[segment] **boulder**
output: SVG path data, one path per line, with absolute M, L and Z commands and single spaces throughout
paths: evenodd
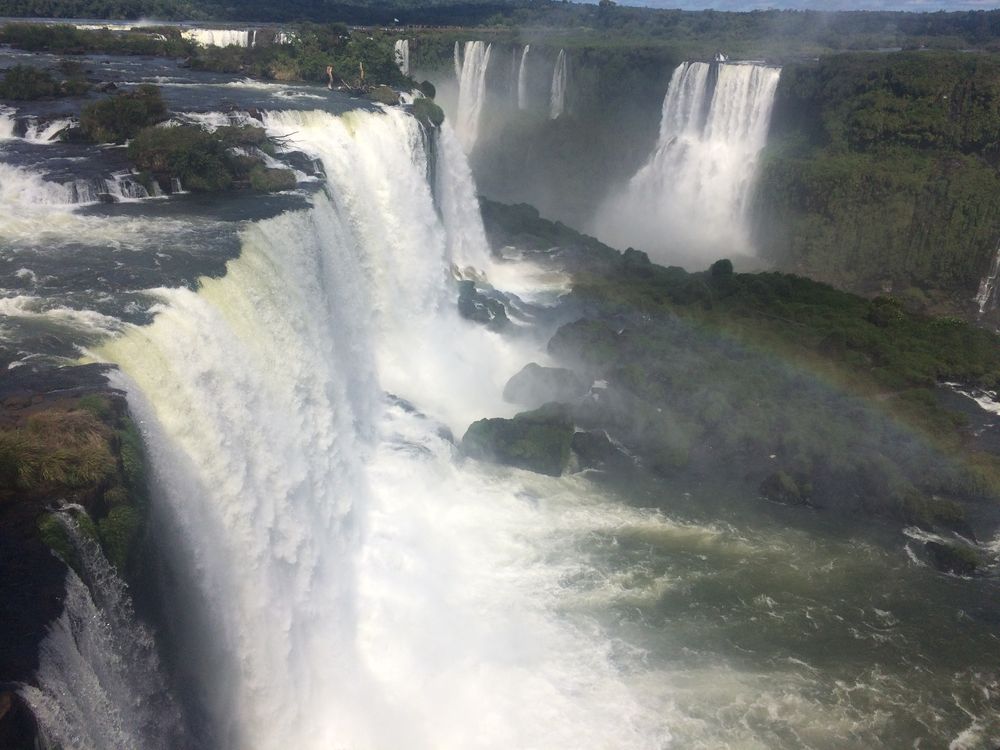
M 512 419 L 497 418 L 480 420 L 471 424 L 461 441 L 461 447 L 464 454 L 472 458 L 510 466 L 552 476 L 559 476 L 568 464 L 574 429 L 566 407 L 558 404 L 548 404 L 536 410 L 519 414 Z
M 942 543 L 928 540 L 925 544 L 925 548 L 934 567 L 943 572 L 966 576 L 975 574 L 982 563 L 979 553 L 969 546 L 949 543 Z
M 544 367 L 534 363 L 530 363 L 509 379 L 502 393 L 505 401 L 530 407 L 537 407 L 548 402 L 575 402 L 587 393 L 589 386 L 587 382 L 575 374 L 571 369 Z
M 783 471 L 779 471 L 768 476 L 760 485 L 759 492 L 764 499 L 786 505 L 799 506 L 808 504 L 808 494 L 790 475 Z
M 483 290 L 477 289 L 475 282 L 470 280 L 464 280 L 459 282 L 458 310 L 461 316 L 471 321 L 485 325 L 493 330 L 502 330 L 510 324 L 505 303 L 501 295 L 495 292 L 491 296 L 488 292 L 493 290 Z
M 598 469 L 611 469 L 629 466 L 633 462 L 615 446 L 604 431 L 581 431 L 574 434 L 571 441 L 571 448 L 576 455 L 581 469 L 593 468 Z

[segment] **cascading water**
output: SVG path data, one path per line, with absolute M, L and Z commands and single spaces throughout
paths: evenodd
M 401 72 L 405 75 L 409 75 L 410 69 L 409 40 L 405 39 L 398 39 L 394 44 L 394 59 Z
M 998 280 L 1000 280 L 1000 245 L 998 245 L 993 257 L 990 267 L 986 275 L 981 279 L 975 299 L 980 316 L 997 307 L 997 302 Z
M 478 137 L 480 118 L 486 94 L 486 77 L 492 46 L 481 41 L 470 41 L 465 43 L 464 50 L 460 49 L 459 42 L 455 43 L 454 56 L 456 75 L 459 85 L 458 103 L 455 130 L 466 152 L 471 152 Z
M 186 29 L 181 32 L 182 37 L 189 39 L 201 45 L 223 47 L 229 46 L 252 47 L 255 40 L 255 31 L 244 29 L 199 29 Z
M 167 689 L 151 633 L 136 620 L 126 586 L 104 556 L 97 542 L 82 533 L 69 510 L 58 514 L 73 545 L 84 581 L 72 569 L 67 572 L 66 598 L 62 615 L 50 626 L 49 633 L 40 646 L 35 685 L 24 685 L 18 690 L 39 722 L 41 734 L 49 743 L 64 750 L 130 750 L 137 747 L 170 750 L 186 745 L 179 711 Z
M 83 205 L 101 202 L 130 202 L 150 197 L 147 191 L 130 172 L 118 172 L 106 178 L 78 179 L 60 183 L 50 181 L 29 170 L 0 163 L 0 204 L 17 206 L 25 210 L 35 210 L 57 206 Z
M 660 259 L 686 259 L 696 263 L 730 255 L 752 253 L 746 214 L 755 175 L 758 157 L 766 142 L 780 69 L 757 64 L 713 63 L 684 63 L 675 70 L 664 102 L 659 138 L 653 155 L 621 192 L 610 197 L 598 213 L 593 228 L 597 235 L 616 246 L 638 246 Z
M 527 60 L 530 49 L 530 43 L 524 47 L 522 52 L 517 80 L 517 97 L 518 107 L 521 111 L 527 108 L 528 93 L 527 90 Z
M 564 50 L 560 50 L 554 67 L 550 95 L 550 119 L 556 119 L 564 112 L 565 106 L 565 97 L 567 82 L 567 70 L 566 55 Z

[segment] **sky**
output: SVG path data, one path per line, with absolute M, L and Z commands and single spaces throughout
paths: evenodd
M 638 5 L 661 8 L 678 8 L 686 10 L 700 10 L 711 8 L 719 10 L 740 11 L 771 8 L 823 10 L 863 10 L 944 11 L 985 10 L 1000 8 L 1000 0 L 624 0 L 623 4 Z

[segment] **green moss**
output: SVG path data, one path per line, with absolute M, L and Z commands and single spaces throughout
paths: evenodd
M 262 192 L 276 192 L 295 189 L 297 182 L 295 174 L 292 170 L 257 166 L 250 171 L 250 184 L 253 189 Z
M 142 524 L 139 510 L 130 506 L 118 506 L 111 509 L 109 513 L 97 523 L 100 540 L 106 556 L 111 563 L 121 571 L 125 570 L 132 556 Z
M 80 398 L 77 402 L 77 407 L 89 412 L 102 421 L 106 421 L 114 414 L 110 403 L 106 396 L 95 394 L 89 394 Z
M 434 102 L 428 98 L 418 98 L 413 102 L 412 109 L 415 116 L 429 126 L 440 127 L 444 121 L 445 117 L 444 111 Z
M 550 404 L 533 411 L 519 414 L 512 419 L 486 419 L 475 422 L 470 426 L 462 440 L 462 451 L 470 457 L 516 467 L 558 477 L 569 462 L 573 427 L 566 409 L 560 405 Z
M 41 540 L 65 562 L 72 567 L 77 567 L 79 563 L 78 557 L 69 534 L 62 521 L 55 514 L 47 513 L 39 517 L 38 528 Z
M 399 103 L 399 97 L 398 93 L 388 86 L 382 85 L 374 87 L 368 94 L 369 98 L 382 104 L 390 106 L 395 105 Z
M 144 444 L 140 433 L 132 420 L 127 418 L 124 427 L 117 433 L 120 444 L 120 455 L 122 468 L 130 496 L 140 505 L 144 505 L 147 494 L 147 477 Z

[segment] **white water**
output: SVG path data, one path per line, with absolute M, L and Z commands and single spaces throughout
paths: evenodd
M 394 59 L 401 72 L 405 75 L 409 75 L 410 69 L 409 40 L 405 39 L 398 39 L 394 44 Z
M 186 29 L 181 32 L 182 37 L 192 40 L 201 45 L 224 47 L 228 46 L 251 47 L 255 39 L 255 31 L 244 29 Z
M 567 70 L 566 55 L 564 50 L 560 50 L 554 67 L 550 93 L 550 119 L 556 119 L 564 112 L 565 106 L 565 97 L 567 82 Z
M 997 303 L 997 283 L 1000 278 L 1000 245 L 998 245 L 987 274 L 981 279 L 975 299 L 980 316 L 988 310 L 996 309 Z
M 675 70 L 664 103 L 659 138 L 654 153 L 623 190 L 611 196 L 598 213 L 593 230 L 603 239 L 618 247 L 632 246 L 648 251 L 658 260 L 682 259 L 702 263 L 737 254 L 752 254 L 747 215 L 759 154 L 766 142 L 780 69 L 761 65 L 724 63 L 684 63 Z M 713 66 L 718 73 L 713 87 Z
M 127 588 L 103 555 L 97 542 L 83 535 L 67 513 L 63 521 L 76 551 L 86 583 L 71 570 L 67 574 L 66 596 L 63 614 L 53 622 L 39 649 L 39 662 L 34 685 L 24 685 L 18 690 L 37 718 L 43 737 L 64 750 L 129 750 L 140 747 L 152 750 L 173 750 L 180 741 L 180 713 L 169 694 L 161 671 L 152 634 L 136 620 Z
M 522 110 L 526 109 L 528 96 L 527 89 L 527 60 L 530 49 L 530 44 L 524 47 L 521 57 L 517 80 L 517 96 L 518 108 Z
M 10 139 L 14 137 L 15 127 L 14 114 L 14 110 L 0 106 L 0 141 Z
M 153 326 L 132 329 L 103 348 L 102 355 L 121 364 L 133 408 L 142 414 L 167 512 L 178 527 L 177 553 L 198 590 L 212 632 L 200 678 L 215 725 L 226 728 L 220 746 L 235 748 L 504 748 L 657 747 L 666 734 L 662 717 L 640 705 L 613 663 L 612 648 L 593 623 L 558 615 L 563 567 L 540 561 L 563 513 L 587 503 L 587 484 L 457 463 L 440 423 L 460 434 L 472 418 L 507 413 L 500 394 L 507 378 L 539 353 L 463 321 L 456 315 L 448 265 L 480 262 L 491 270 L 468 167 L 454 136 L 444 129 L 437 150 L 438 212 L 430 189 L 424 136 L 413 119 L 395 110 L 382 114 L 277 113 L 266 116 L 267 127 L 323 161 L 331 189 L 316 196 L 312 208 L 253 224 L 243 233 L 243 251 L 222 279 L 203 280 L 201 291 L 161 290 L 162 308 Z M 427 417 L 382 398 L 383 390 L 408 399 Z
M 456 41 L 454 52 L 456 75 L 459 85 L 458 103 L 455 130 L 466 152 L 471 152 L 478 137 L 480 124 L 480 118 L 486 94 L 486 77 L 492 46 L 480 41 L 470 41 L 465 43 L 464 52 Z
M 33 119 L 26 129 L 24 140 L 38 144 L 45 144 L 54 142 L 58 136 L 66 129 L 72 126 L 74 122 L 71 118 L 61 118 L 48 121 L 43 124 Z

